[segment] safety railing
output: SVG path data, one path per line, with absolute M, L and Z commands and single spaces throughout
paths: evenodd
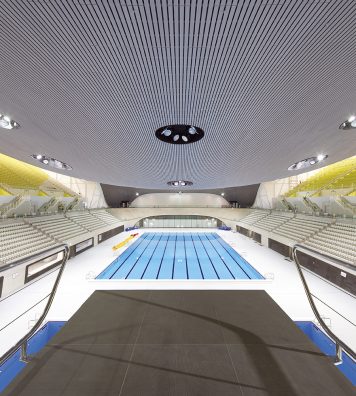
M 292 249 L 293 257 L 295 263 L 305 291 L 310 305 L 315 316 L 320 325 L 325 332 L 335 343 L 336 349 L 335 364 L 342 364 L 342 351 L 344 351 L 356 362 L 356 354 L 353 350 L 331 331 L 322 318 L 315 304 L 302 270 L 297 254 L 298 250 L 302 250 L 316 255 L 327 260 L 343 266 L 350 266 L 343 261 L 330 256 L 326 255 L 315 250 L 300 244 L 295 244 Z
M 1 270 L 6 269 L 21 265 L 30 261 L 40 256 L 42 257 L 47 255 L 51 253 L 54 254 L 64 251 L 62 262 L 53 287 L 48 299 L 47 303 L 42 314 L 37 321 L 35 325 L 31 328 L 29 332 L 25 335 L 12 347 L 2 356 L 0 358 L 0 366 L 14 354 L 17 350 L 21 349 L 21 355 L 20 360 L 27 364 L 31 360 L 31 356 L 27 355 L 27 348 L 28 340 L 38 331 L 42 324 L 50 309 L 60 282 L 63 273 L 69 256 L 69 245 L 64 244 L 43 251 L 39 254 L 34 255 L 17 261 L 10 264 L 5 267 L 7 268 L 2 267 Z

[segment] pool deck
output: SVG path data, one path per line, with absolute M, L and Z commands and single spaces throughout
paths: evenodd
M 20 374 L 3 395 L 29 396 L 40 395 L 52 396 L 113 395 L 125 396 L 190 395 L 242 395 L 253 396 L 272 395 L 276 396 L 355 395 L 354 388 L 331 362 L 308 339 L 265 291 L 247 290 L 224 291 L 214 290 L 197 291 L 185 290 L 97 291 L 87 300 L 66 325 Z

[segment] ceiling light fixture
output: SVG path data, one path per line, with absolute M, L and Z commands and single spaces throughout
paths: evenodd
M 139 193 L 137 191 L 135 195 L 138 196 L 139 196 Z
M 356 116 L 354 115 L 351 116 L 339 126 L 339 129 L 345 130 L 356 129 Z
M 195 126 L 189 125 L 184 125 L 179 124 L 175 125 L 170 125 L 162 127 L 156 130 L 155 134 L 158 139 L 164 142 L 174 144 L 187 144 L 196 142 L 203 138 L 204 132 L 202 129 Z
M 223 192 L 222 191 L 221 196 L 224 196 L 226 194 Z
M 13 120 L 8 116 L 1 114 L 0 115 L 0 128 L 6 129 L 9 130 L 16 129 L 20 128 L 20 126 L 17 122 Z
M 181 180 L 177 180 L 175 181 L 170 181 L 166 183 L 170 186 L 177 187 L 184 187 L 193 185 L 193 182 L 189 181 Z
M 54 158 L 48 157 L 44 155 L 40 154 L 35 154 L 31 155 L 31 159 L 32 158 L 39 162 L 43 164 L 57 169 L 64 170 L 72 170 L 72 167 L 64 162 L 58 160 Z
M 288 167 L 289 172 L 290 171 L 293 171 L 303 169 L 312 166 L 321 162 L 328 158 L 328 155 L 324 154 L 320 154 L 318 155 L 313 157 L 307 158 L 303 160 L 297 162 Z

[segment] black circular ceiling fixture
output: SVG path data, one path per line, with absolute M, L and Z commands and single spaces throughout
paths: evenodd
M 204 131 L 200 128 L 195 126 L 189 125 L 184 125 L 178 124 L 176 125 L 170 125 L 164 126 L 156 130 L 155 135 L 158 139 L 164 142 L 172 144 L 188 144 L 196 142 L 202 139 L 204 135 Z
M 193 182 L 189 181 L 181 180 L 176 180 L 174 181 L 170 181 L 166 183 L 170 186 L 177 187 L 184 187 L 193 185 Z

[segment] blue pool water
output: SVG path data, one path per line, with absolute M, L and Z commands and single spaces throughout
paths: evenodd
M 324 354 L 331 356 L 335 355 L 335 345 L 313 322 L 294 322 Z M 30 340 L 28 344 L 28 349 L 30 354 L 34 354 L 40 351 L 60 329 L 67 322 L 49 322 L 39 330 Z M 0 367 L 0 392 L 2 392 L 8 385 L 20 372 L 24 368 L 25 364 L 19 361 L 20 353 L 19 350 Z M 343 352 L 343 364 L 336 366 L 350 381 L 356 387 L 356 363 Z
M 100 274 L 96 279 L 263 279 L 262 275 L 256 270 L 216 233 L 144 233 Z
M 52 321 L 45 324 L 28 342 L 28 354 L 32 355 L 38 353 L 50 340 L 65 324 L 67 322 L 56 322 Z M 15 354 L 10 357 L 0 368 L 0 394 L 7 386 L 21 371 L 26 365 L 26 364 L 20 361 L 20 351 L 18 350 Z

